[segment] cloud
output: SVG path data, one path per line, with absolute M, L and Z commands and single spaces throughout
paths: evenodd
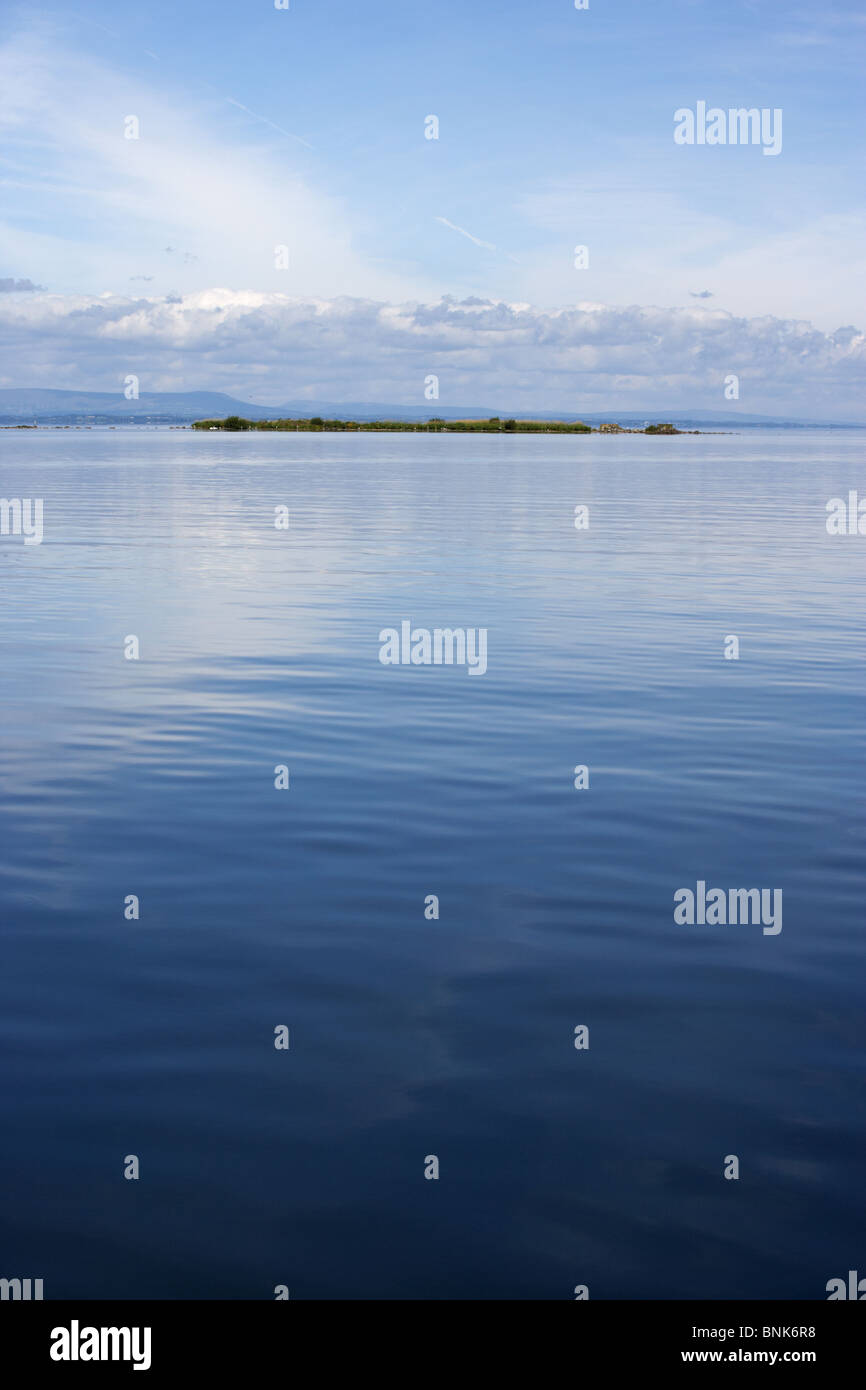
M 290 295 L 433 301 L 445 290 L 554 307 L 579 297 L 612 304 L 683 303 L 695 283 L 717 285 L 713 294 L 736 315 L 807 319 L 827 332 L 860 308 L 856 296 L 866 279 L 866 217 L 859 185 L 844 174 L 845 161 L 749 160 L 750 150 L 733 150 L 731 160 L 676 161 L 665 104 L 664 141 L 651 120 L 610 148 L 587 142 L 543 161 L 515 162 L 506 179 L 492 167 L 484 198 L 484 225 L 496 244 L 464 227 L 476 217 L 479 170 L 469 144 L 443 184 L 431 183 L 427 157 L 364 174 L 380 141 L 364 126 L 338 150 L 325 132 L 336 123 L 334 108 L 298 105 L 306 125 L 298 138 L 268 84 L 259 87 L 241 62 L 223 85 L 209 61 L 182 65 L 179 51 L 163 65 L 134 60 L 123 34 L 110 49 L 126 72 L 75 48 L 89 37 L 76 20 L 75 41 L 49 21 L 0 45 L 0 163 L 4 194 L 0 208 L 0 265 L 26 266 L 34 279 L 79 294 L 125 289 L 149 273 L 159 294 L 203 292 L 213 285 L 246 286 Z M 124 139 L 124 121 L 132 113 L 140 120 L 139 139 Z M 590 248 L 589 267 L 575 266 L 576 244 Z M 435 205 L 449 206 L 462 223 L 431 213 Z M 443 239 L 439 225 L 457 234 Z
M 56 284 L 60 267 L 64 289 L 92 292 L 127 284 L 133 276 L 155 270 L 161 288 L 188 291 L 222 283 L 251 283 L 261 287 L 330 296 L 347 290 L 390 297 L 418 291 L 418 286 L 358 251 L 355 239 L 368 233 L 365 217 L 351 214 L 341 198 L 320 190 L 315 157 L 284 138 L 289 132 L 204 82 L 176 92 L 111 68 L 64 43 L 49 29 L 21 34 L 0 45 L 0 114 L 5 192 L 0 220 L 0 258 L 12 264 L 24 261 Z M 278 266 L 276 247 L 289 247 L 288 269 Z M 158 255 L 164 268 L 153 267 Z
M 45 288 L 34 283 L 29 279 L 0 278 L 0 293 L 36 292 Z
M 176 297 L 72 296 L 38 293 L 0 303 L 0 352 L 16 369 L 0 378 L 2 386 L 48 386 L 81 389 L 114 389 L 129 371 L 139 375 L 141 390 L 221 389 L 239 397 L 275 405 L 298 397 L 423 403 L 425 376 L 438 374 L 442 405 L 487 405 L 518 409 L 584 409 L 724 406 L 724 378 L 731 372 L 740 376 L 740 408 L 751 413 L 768 410 L 815 418 L 860 418 L 866 377 L 866 335 L 850 325 L 828 334 L 803 321 L 766 317 L 750 319 L 706 307 L 675 308 L 579 304 L 556 310 L 480 298 L 395 302 L 356 298 L 295 298 L 279 293 L 212 289 Z
M 707 290 L 704 290 L 699 292 L 689 291 L 690 295 L 694 298 L 701 299 L 707 299 L 713 297 L 713 293 Z
M 525 271 L 520 290 L 512 296 L 538 303 L 563 303 L 573 295 L 576 274 L 584 278 L 579 293 L 607 302 L 648 303 L 662 294 L 667 303 L 683 300 L 695 284 L 715 284 L 714 294 L 737 315 L 804 318 L 830 331 L 855 307 L 866 311 L 862 288 L 866 280 L 866 213 L 858 187 L 844 193 L 821 185 L 824 172 L 802 165 L 782 171 L 780 192 L 771 217 L 748 220 L 749 198 L 721 197 L 721 189 L 700 184 L 681 188 L 642 186 L 555 184 L 518 197 L 518 207 L 527 221 L 550 239 L 550 248 L 521 255 Z M 590 271 L 574 271 L 570 251 L 577 242 L 590 248 Z M 798 201 L 794 181 L 811 186 L 814 195 L 805 211 Z

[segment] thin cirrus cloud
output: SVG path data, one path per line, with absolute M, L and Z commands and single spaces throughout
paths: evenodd
M 271 285 L 327 296 L 346 291 L 401 295 L 417 287 L 355 250 L 349 217 L 340 199 L 316 188 L 308 172 L 296 164 L 301 137 L 257 143 L 262 126 L 292 134 L 231 96 L 214 93 L 194 106 L 81 54 L 72 54 L 44 33 L 26 33 L 0 45 L 0 134 L 3 140 L 4 211 L 0 216 L 0 259 L 8 267 L 25 265 L 51 286 L 91 293 L 128 283 L 133 276 L 152 275 L 167 289 L 194 289 L 217 283 Z M 164 247 L 181 245 L 189 257 L 185 266 L 164 264 Z M 124 138 L 125 119 L 132 114 L 138 119 L 139 139 Z M 288 247 L 288 270 L 277 269 L 276 247 Z
M 822 418 L 861 419 L 866 372 L 866 338 L 851 327 L 829 335 L 804 322 L 770 318 L 746 320 L 709 307 L 655 308 L 582 304 L 554 311 L 478 298 L 396 303 L 358 298 L 296 298 L 269 292 L 210 290 L 172 298 L 21 294 L 0 299 L 0 342 L 5 360 L 16 363 L 15 378 L 0 378 L 3 386 L 22 384 L 78 389 L 120 389 L 125 373 L 137 373 L 142 390 L 218 389 L 269 405 L 301 397 L 424 404 L 424 383 L 430 372 L 440 377 L 440 404 L 568 410 L 724 407 L 724 381 L 731 372 L 740 377 L 740 408 Z M 804 410 L 804 399 L 821 404 Z

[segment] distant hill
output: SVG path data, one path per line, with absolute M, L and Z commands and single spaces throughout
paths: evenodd
M 826 422 L 757 415 L 722 409 L 623 411 L 612 408 L 604 412 L 517 410 L 512 407 L 446 407 L 436 400 L 410 406 L 403 404 L 315 400 L 291 401 L 272 406 L 252 404 L 218 391 L 142 393 L 137 400 L 127 400 L 121 392 L 82 392 L 45 388 L 0 388 L 0 424 L 43 422 L 59 424 L 146 423 L 158 424 L 181 423 L 237 415 L 247 419 L 309 418 L 314 416 L 365 421 L 381 419 L 425 421 L 433 416 L 448 420 L 479 419 L 510 415 L 525 419 L 575 421 L 597 424 L 608 421 L 642 426 L 650 422 L 670 420 L 682 428 L 803 427 L 832 424 L 840 428 L 863 428 L 855 422 Z
M 180 423 L 208 416 L 216 417 L 243 412 L 249 418 L 272 418 L 276 413 L 271 407 L 261 407 L 237 400 L 224 393 L 203 391 L 154 393 L 142 392 L 138 400 L 126 400 L 122 392 L 79 392 L 56 389 L 34 388 L 0 388 L 0 422 L 11 423 L 47 420 L 66 423 L 93 422 L 94 415 L 118 423 L 132 421 L 141 423 L 159 416 L 160 422 Z

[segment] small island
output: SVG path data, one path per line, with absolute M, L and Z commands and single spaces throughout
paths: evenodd
M 191 428 L 201 430 L 243 431 L 247 430 L 311 432 L 348 431 L 372 432 L 541 433 L 583 434 L 594 432 L 609 434 L 700 434 L 699 430 L 681 431 L 669 422 L 651 424 L 641 429 L 625 427 L 615 423 L 604 423 L 595 428 L 580 421 L 572 422 L 492 417 L 486 420 L 473 419 L 449 420 L 434 417 L 425 422 L 388 420 L 362 421 L 327 419 L 318 416 L 304 419 L 249 420 L 238 416 L 230 416 L 226 418 L 195 421 Z

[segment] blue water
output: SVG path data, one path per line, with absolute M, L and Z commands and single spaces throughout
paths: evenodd
M 282 1283 L 295 1299 L 567 1299 L 584 1283 L 591 1298 L 824 1298 L 827 1279 L 866 1269 L 864 1046 L 864 591 L 866 538 L 827 535 L 825 502 L 865 483 L 866 433 L 803 430 L 676 438 L 234 435 L 48 430 L 0 433 L 0 496 L 44 498 L 44 544 L 1 537 L 0 808 L 0 1277 L 43 1277 L 46 1297 L 270 1299 Z M 416 626 L 487 628 L 489 669 L 382 666 L 378 632 L 407 618 Z M 782 888 L 784 927 L 676 925 L 672 894 L 701 878 L 710 886 Z M 124 920 L 126 895 L 140 896 L 140 921 Z M 590 506 L 589 530 L 574 530 L 575 505 Z M 589 789 L 574 790 L 575 765 L 589 766 Z M 274 529 L 276 506 L 290 507 L 290 530 Z M 440 896 L 439 921 L 424 919 L 427 895 Z M 135 634 L 141 660 L 124 660 L 124 638 Z M 278 764 L 290 767 L 290 790 L 274 789 Z M 724 1179 L 726 1155 L 739 1157 L 740 1179 Z M 739 661 L 722 655 L 729 634 L 740 637 Z M 290 1027 L 290 1050 L 274 1049 L 279 1024 Z M 576 1026 L 589 1027 L 589 1050 L 574 1049 Z M 439 1157 L 439 1180 L 424 1179 L 426 1156 Z M 131 1154 L 141 1162 L 138 1182 L 122 1176 Z

